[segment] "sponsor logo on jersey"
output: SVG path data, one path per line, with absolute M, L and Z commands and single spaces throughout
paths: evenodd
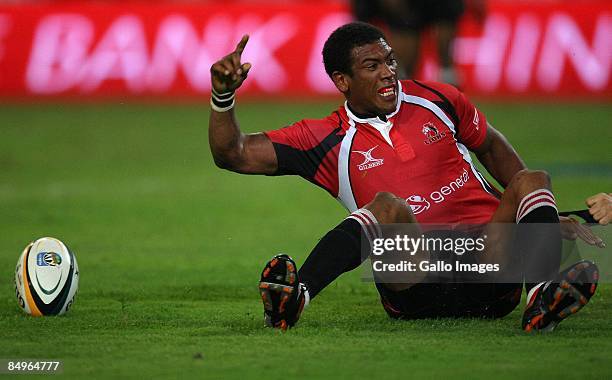
M 57 266 L 61 264 L 62 260 L 61 256 L 57 253 L 53 252 L 40 252 L 37 256 L 37 265 L 40 266 Z
M 435 204 L 443 203 L 447 198 L 449 196 L 463 188 L 463 186 L 470 180 L 469 172 L 465 168 L 462 173 L 454 180 L 447 185 L 442 186 L 439 190 L 431 192 L 427 198 L 420 195 L 411 195 L 406 200 L 415 215 L 419 214 L 429 209 L 431 205 L 430 200 Z
M 446 135 L 446 134 L 447 133 L 438 131 L 438 130 L 432 122 L 428 122 L 423 125 L 422 129 L 422 133 L 424 134 L 426 138 L 424 142 L 428 145 L 439 141 L 443 139 Z
M 359 151 L 355 150 L 352 152 L 361 154 L 364 158 L 364 161 L 358 165 L 358 169 L 361 171 L 365 170 L 382 165 L 384 164 L 384 159 L 372 157 L 372 153 L 379 145 L 373 147 L 367 151 Z
M 419 195 L 410 195 L 406 200 L 412 211 L 415 215 L 427 210 L 430 208 L 430 204 L 428 200 L 425 198 Z

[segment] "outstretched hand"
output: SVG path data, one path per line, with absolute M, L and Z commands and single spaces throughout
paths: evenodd
M 211 72 L 212 88 L 219 93 L 234 91 L 241 86 L 243 82 L 246 78 L 251 67 L 251 63 L 241 63 L 241 56 L 249 39 L 249 35 L 244 35 L 241 40 L 237 45 L 235 50 L 231 53 L 222 58 L 211 66 Z
M 596 246 L 600 248 L 605 248 L 606 246 L 602 239 L 594 234 L 588 225 L 581 224 L 576 220 L 572 218 L 568 217 L 560 216 L 559 218 L 560 222 L 561 234 L 564 239 L 571 240 L 575 240 L 579 238 L 589 245 Z

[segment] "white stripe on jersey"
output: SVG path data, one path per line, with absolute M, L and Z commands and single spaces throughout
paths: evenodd
M 490 187 L 486 181 L 478 171 L 473 162 L 471 156 L 467 147 L 459 142 L 456 137 L 456 130 L 453 123 L 442 110 L 434 103 L 429 100 L 423 98 L 402 93 L 403 98 L 406 102 L 418 105 L 426 108 L 433 112 L 437 117 L 443 121 L 452 132 L 455 139 L 457 148 L 463 158 L 469 165 L 475 177 L 481 184 L 484 190 L 489 193 L 495 195 L 490 189 Z
M 455 127 L 451 120 L 447 116 L 437 105 L 429 100 L 419 97 L 402 93 L 402 97 L 405 102 L 414 104 L 419 105 L 430 110 L 439 118 L 444 122 L 454 135 L 456 134 Z
M 342 140 L 338 158 L 338 173 L 339 185 L 338 196 L 337 198 L 344 207 L 350 212 L 354 212 L 357 208 L 355 198 L 351 187 L 349 162 L 352 143 L 357 130 L 353 121 L 349 119 L 350 126 Z
M 471 170 L 476 178 L 481 184 L 484 190 L 490 194 L 495 195 L 491 190 L 489 190 L 490 186 L 478 171 L 472 161 L 471 156 L 468 149 L 462 143 L 456 142 L 457 148 L 462 155 L 464 160 L 470 165 Z

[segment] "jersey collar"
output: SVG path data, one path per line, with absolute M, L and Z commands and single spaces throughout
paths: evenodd
M 402 90 L 401 81 L 397 82 L 398 87 L 397 102 L 396 109 L 391 113 L 386 115 L 386 122 L 377 117 L 367 118 L 360 118 L 353 113 L 348 106 L 348 102 L 345 100 L 344 107 L 349 120 L 349 124 L 354 126 L 358 124 L 368 124 L 378 131 L 388 144 L 393 147 L 392 141 L 390 137 L 390 132 L 393 126 L 391 119 L 399 110 L 402 100 Z

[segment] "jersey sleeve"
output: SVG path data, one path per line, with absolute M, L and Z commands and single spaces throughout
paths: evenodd
M 487 131 L 487 122 L 484 114 L 473 105 L 463 93 L 457 91 L 457 95 L 455 103 L 455 109 L 457 113 L 458 120 L 457 131 L 459 141 L 472 150 L 477 148 L 484 142 Z
M 308 153 L 309 148 L 313 145 L 313 137 L 304 121 L 301 121 L 283 128 L 264 132 L 272 142 L 275 150 L 278 164 L 278 170 L 272 175 L 299 175 L 308 179 L 311 179 L 316 171 L 316 163 L 311 158 Z
M 298 175 L 319 186 L 335 196 L 338 190 L 337 165 L 337 152 L 343 137 L 343 131 L 336 118 L 328 118 L 319 120 L 303 120 L 281 129 L 264 132 L 272 142 L 276 154 L 278 166 L 277 170 L 273 175 Z

